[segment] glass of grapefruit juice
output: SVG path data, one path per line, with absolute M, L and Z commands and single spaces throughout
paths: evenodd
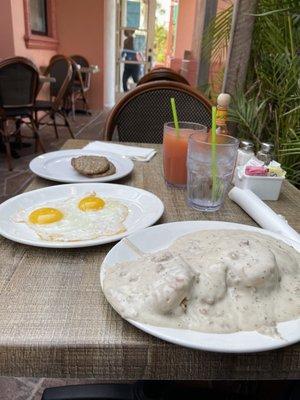
M 186 165 L 187 161 L 187 157 L 188 139 L 191 134 L 203 133 L 207 133 L 207 127 L 198 123 L 188 122 L 178 122 L 179 127 L 176 130 L 174 122 L 169 122 L 164 124 L 163 147 L 163 156 L 164 178 L 167 185 L 179 188 L 185 188 L 187 181 L 187 169 Z

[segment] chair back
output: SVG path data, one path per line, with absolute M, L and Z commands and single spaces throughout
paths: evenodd
M 70 86 L 73 75 L 74 74 L 71 61 L 66 57 L 62 55 L 57 55 L 51 59 L 48 67 L 45 74 L 55 78 L 55 82 L 50 82 L 50 98 L 54 101 L 55 107 L 59 107 L 61 104 Z
M 72 75 L 71 80 L 67 91 L 69 95 L 70 94 L 72 93 L 78 84 L 82 86 L 83 86 L 83 83 L 81 74 L 76 62 L 70 57 L 68 59 L 70 60 L 72 67 Z
M 141 78 L 137 84 L 137 86 L 143 84 L 150 82 L 164 80 L 166 80 L 178 82 L 188 85 L 190 85 L 188 81 L 181 75 L 175 71 L 170 68 L 162 67 L 158 67 L 160 68 L 155 68 Z
M 60 54 L 56 54 L 52 56 L 49 61 L 49 64 L 51 64 L 54 60 L 63 56 L 64 58 L 64 55 Z
M 148 83 L 138 86 L 121 99 L 119 103 L 115 106 L 107 118 L 104 130 L 104 134 L 105 140 L 112 140 L 114 134 L 117 129 L 119 141 L 124 141 L 142 143 L 162 143 L 163 137 L 163 129 L 164 123 L 173 121 L 170 100 L 173 96 L 176 102 L 178 117 L 180 121 L 196 122 L 204 125 L 210 127 L 211 123 L 211 103 L 197 91 L 186 85 L 181 83 L 169 81 L 157 81 Z
M 0 62 L 0 106 L 2 115 L 5 114 L 5 109 L 18 108 L 31 108 L 34 106 L 39 86 L 39 75 L 37 67 L 27 58 L 19 57 L 15 57 L 13 58 L 7 59 Z
M 90 65 L 87 59 L 84 57 L 80 55 L 73 55 L 69 57 L 74 61 L 74 62 L 82 67 L 87 67 L 87 69 Z M 90 73 L 82 72 L 81 71 L 81 76 L 84 87 L 86 90 L 89 89 L 90 85 Z

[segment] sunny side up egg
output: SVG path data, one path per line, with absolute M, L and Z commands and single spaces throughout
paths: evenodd
M 40 207 L 21 211 L 15 216 L 14 221 L 24 223 L 33 230 L 41 239 L 49 241 L 81 241 L 95 239 L 104 236 L 111 236 L 126 231 L 124 224 L 128 214 L 128 207 L 114 199 L 98 197 L 94 192 L 83 197 L 73 196 L 67 199 L 42 204 Z

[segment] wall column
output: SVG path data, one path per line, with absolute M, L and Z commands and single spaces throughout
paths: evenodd
M 227 58 L 227 62 L 224 75 L 223 87 L 222 91 L 227 93 L 234 94 L 238 88 L 243 88 L 246 79 L 247 71 L 251 50 L 251 41 L 255 18 L 252 14 L 255 12 L 257 0 L 236 0 L 234 7 L 231 35 Z
M 198 87 L 202 87 L 202 86 L 207 84 L 209 79 L 210 62 L 210 56 L 203 57 L 202 50 L 202 46 L 203 34 L 211 22 L 212 19 L 215 18 L 217 9 L 217 0 L 205 0 L 205 9 L 202 3 L 202 10 L 204 13 L 204 19 L 203 24 L 200 25 L 202 30 L 201 34 L 201 43 L 200 58 L 198 68 L 198 81 L 197 83 Z
M 206 0 L 197 0 L 196 7 L 195 18 L 193 35 L 192 46 L 192 54 L 193 58 L 199 62 L 200 62 L 201 52 L 201 46 L 202 42 L 205 18 Z
M 0 61 L 3 57 L 3 59 L 15 56 L 14 39 L 13 25 L 12 12 L 12 6 L 10 0 L 1 0 L 0 24 Z
M 104 34 L 103 41 L 104 39 L 103 64 L 104 98 L 104 108 L 112 108 L 115 103 L 115 85 L 116 63 L 116 57 L 115 53 L 116 49 L 116 0 L 104 0 Z

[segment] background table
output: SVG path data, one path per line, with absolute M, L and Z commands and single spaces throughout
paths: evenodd
M 55 77 L 40 75 L 39 76 L 39 81 L 42 83 L 55 83 L 56 81 Z
M 92 65 L 88 67 L 83 67 L 79 65 L 79 66 L 78 70 L 83 73 L 88 73 L 95 74 L 100 72 L 100 70 L 98 66 L 96 65 Z
M 239 355 L 221 354 L 193 350 L 170 344 L 139 331 L 116 314 L 106 301 L 101 291 L 99 280 L 99 270 L 102 260 L 112 245 L 108 245 L 82 249 L 45 249 L 26 246 L 0 238 L 1 253 L 0 268 L 0 375 L 59 377 L 94 377 L 105 380 L 156 379 L 283 379 L 300 377 L 300 344 L 271 352 Z M 224 207 L 217 213 L 201 213 L 186 207 L 184 191 L 167 188 L 162 177 L 162 157 L 160 145 L 149 145 L 157 148 L 158 154 L 148 163 L 135 163 L 135 168 L 131 176 L 119 182 L 152 191 L 162 199 L 165 205 L 165 212 L 159 223 L 184 220 L 218 220 L 255 225 L 248 215 L 227 198 Z M 300 192 L 290 184 L 286 183 L 278 202 L 269 202 L 273 209 L 286 217 L 288 221 L 296 230 L 300 230 Z M 49 186 L 55 183 L 35 177 L 28 190 Z M 80 148 L 85 145 L 87 141 L 69 140 L 63 149 Z

